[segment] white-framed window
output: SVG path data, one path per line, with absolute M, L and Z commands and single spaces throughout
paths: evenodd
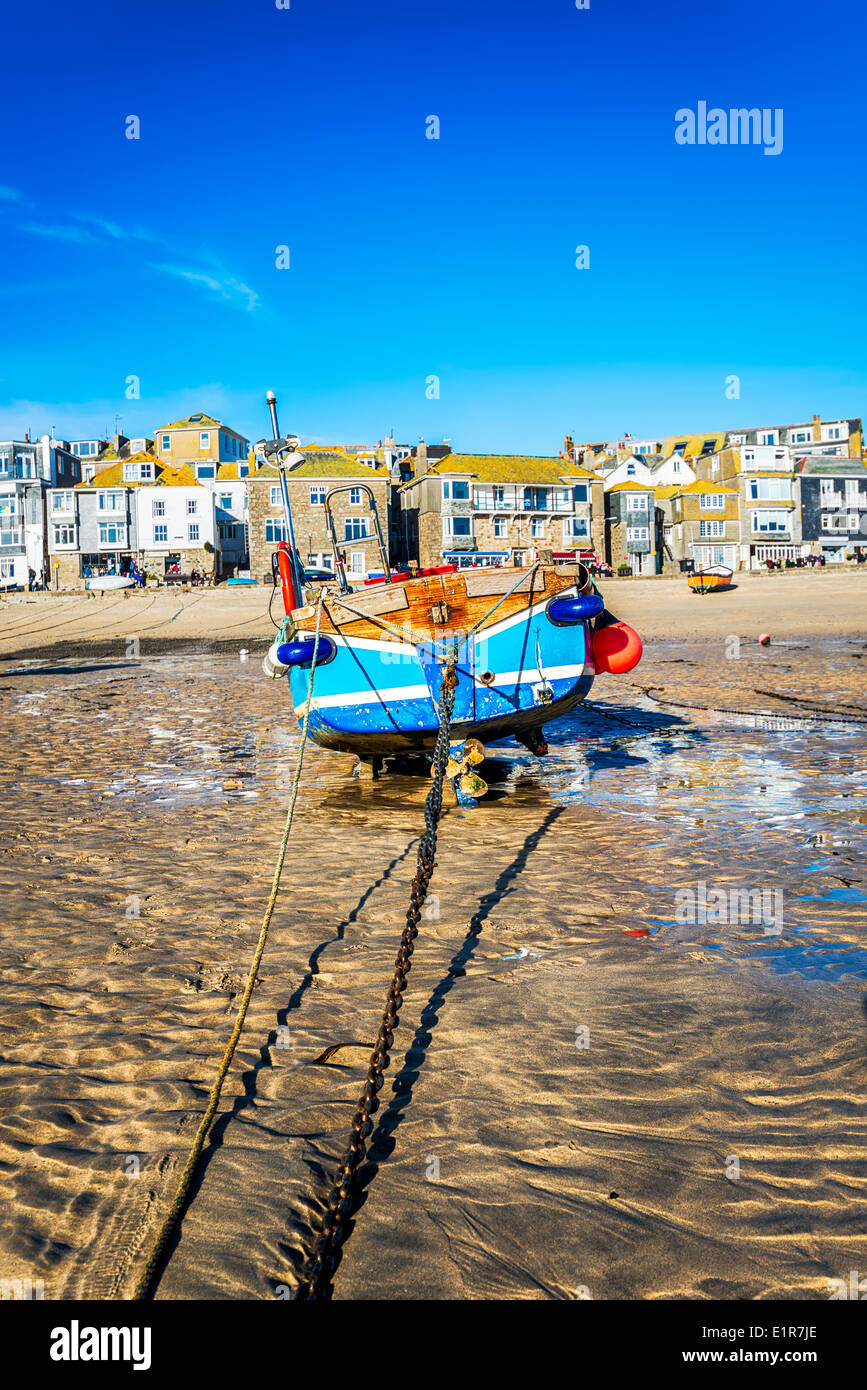
M 156 523 L 153 528 L 154 536 L 154 544 L 166 543 L 168 539 L 168 528 L 166 523 Z
M 836 499 L 839 495 L 837 491 L 836 479 L 830 478 L 822 478 L 820 481 L 820 496 L 821 500 Z
M 725 537 L 725 522 L 722 520 L 700 520 L 700 537 Z
M 859 527 L 859 513 L 836 512 L 822 515 L 822 530 L 829 531 L 857 531 Z
M 152 502 L 152 515 L 154 518 L 166 516 L 166 504 L 165 500 L 159 499 L 154 499 Z
M 444 500 L 469 500 L 470 495 L 469 484 L 467 481 L 459 480 L 442 480 L 443 496 Z
M 748 485 L 748 495 L 751 500 L 791 500 L 791 484 L 789 479 L 769 478 L 751 478 Z
M 190 542 L 199 542 L 199 523 L 188 523 L 188 537 Z
M 0 546 L 17 546 L 21 545 L 22 532 L 21 528 L 10 520 L 6 521 L 4 518 L 0 517 Z
M 161 437 L 161 449 L 163 453 L 171 450 L 171 435 L 165 432 Z
M 316 506 L 323 505 L 327 490 L 326 485 L 311 485 L 309 489 L 309 502 L 311 506 Z
M 725 502 L 726 498 L 725 494 L 709 494 L 701 493 L 699 502 L 700 510 L 723 510 L 725 506 Z
M 0 516 L 12 516 L 17 514 L 18 510 L 18 501 L 16 493 L 4 493 L 0 495 Z
M 360 517 L 348 517 L 344 518 L 344 541 L 355 541 L 367 538 L 369 534 L 368 525 L 368 519 L 365 515 Z
M 100 546 L 111 547 L 126 547 L 126 535 L 127 529 L 125 523 L 111 522 L 99 522 L 99 540 Z
M 349 501 L 350 505 L 360 505 L 362 500 L 362 493 L 360 487 L 351 487 L 349 495 Z
M 154 466 L 152 462 L 142 462 L 139 466 L 139 477 L 141 481 L 152 481 L 154 477 Z
M 793 443 L 804 443 L 811 442 L 812 437 L 810 432 L 806 430 L 800 430 L 794 432 L 790 437 Z
M 95 465 L 91 464 L 84 464 L 82 470 L 82 477 L 84 482 L 88 482 L 93 481 L 96 472 Z
M 574 516 L 563 520 L 563 537 L 564 541 L 588 538 L 590 533 L 588 519 L 585 517 Z
M 572 491 L 572 499 L 575 504 L 582 504 L 588 502 L 589 498 L 589 489 L 587 483 L 578 483 L 573 486 Z
M 856 479 L 845 479 L 845 494 L 847 504 L 857 503 L 861 495 L 859 481 Z
M 14 577 L 14 572 L 15 560 L 11 557 L 6 558 L 0 558 L 0 579 L 5 581 Z
M 544 538 L 546 534 L 546 522 L 544 518 L 534 518 L 531 519 L 531 538 L 536 539 Z
M 648 500 L 645 495 L 628 494 L 626 500 L 626 508 L 627 512 L 647 512 Z
M 222 509 L 231 511 L 233 507 L 233 499 L 232 494 L 220 494 L 219 500 L 219 504 Z
M 122 490 L 113 491 L 99 491 L 97 495 L 98 499 L 97 506 L 100 512 L 123 513 L 125 510 L 125 496 Z
M 215 465 L 211 464 L 196 464 L 196 475 L 197 479 L 214 479 L 216 475 Z
M 777 432 L 774 430 L 760 432 L 758 436 L 758 444 L 766 446 L 771 446 L 777 444 Z
M 364 574 L 366 570 L 366 558 L 364 552 L 350 552 L 350 562 L 349 569 L 352 574 Z
M 476 487 L 473 493 L 473 505 L 475 509 L 485 511 L 492 511 L 494 504 L 494 490 L 490 487 Z
M 472 533 L 472 521 L 470 517 L 454 516 L 444 516 L 442 519 L 443 537 L 471 537 Z
M 123 466 L 123 475 L 124 481 L 137 481 L 137 466 L 135 463 L 125 462 Z
M 200 431 L 200 442 L 199 446 L 200 450 L 207 450 L 210 446 L 210 431 Z
M 503 538 L 507 536 L 508 532 L 508 522 L 507 518 L 498 516 L 493 518 L 493 533 L 496 538 Z
M 842 436 L 841 428 L 838 426 L 825 426 L 822 432 L 826 439 L 840 439 Z
M 649 535 L 649 528 L 646 526 L 633 526 L 627 528 L 626 535 L 627 541 L 636 542 L 648 541 Z
M 790 528 L 789 515 L 785 510 L 763 509 L 752 511 L 751 529 L 753 533 L 767 534 L 788 532 Z
M 76 543 L 76 528 L 74 524 L 59 524 L 54 526 L 54 544 L 55 548 L 68 547 L 74 547 Z
M 75 509 L 74 504 L 74 495 L 71 490 L 53 491 L 52 498 L 52 512 L 57 513 L 73 513 Z
M 279 485 L 271 485 L 269 491 L 270 506 L 275 507 L 282 504 L 281 489 Z
M 265 523 L 265 539 L 266 543 L 277 543 L 286 540 L 286 526 L 284 518 L 268 518 Z
M 188 516 L 198 515 L 198 500 L 193 498 L 188 498 L 186 505 L 186 512 Z

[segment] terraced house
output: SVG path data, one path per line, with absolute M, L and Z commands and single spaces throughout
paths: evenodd
M 794 478 L 800 527 L 801 554 L 822 556 L 828 562 L 842 562 L 867 551 L 867 471 L 861 459 L 813 456 L 799 460 L 795 467 Z
M 334 570 L 333 550 L 326 520 L 325 497 L 333 489 L 342 489 L 333 499 L 332 508 L 338 543 L 349 579 L 360 581 L 381 568 L 369 501 L 374 500 L 390 562 L 395 558 L 389 505 L 392 481 L 391 467 L 379 447 L 356 454 L 337 445 L 325 450 L 314 446 L 302 446 L 306 461 L 286 475 L 297 547 L 303 563 L 311 568 Z M 278 470 L 272 463 L 263 463 L 248 477 L 250 575 L 261 583 L 271 583 L 273 555 L 282 540 L 287 539 Z
M 72 488 L 81 478 L 81 464 L 62 441 L 51 440 L 46 434 L 40 440 L 7 441 L 0 444 L 0 589 L 26 589 L 41 582 L 49 583 L 49 556 L 51 532 L 46 526 L 46 496 L 55 487 Z
M 719 564 L 734 570 L 738 568 L 740 556 L 740 529 L 739 498 L 738 489 L 729 485 L 698 480 L 673 490 L 670 498 L 671 534 L 665 539 L 673 559 L 691 561 L 695 570 Z
M 630 479 L 619 482 L 605 484 L 605 560 L 615 569 L 628 565 L 634 574 L 647 575 L 656 573 L 661 565 L 657 543 L 657 523 L 653 484 Z
M 726 484 L 737 490 L 739 498 L 740 543 L 738 560 L 740 568 L 760 568 L 767 560 L 780 561 L 796 558 L 800 551 L 798 523 L 793 485 L 793 460 L 788 446 L 769 444 L 738 444 L 727 446 L 714 455 L 698 460 L 696 466 L 701 480 Z
M 47 497 L 49 546 L 52 583 L 59 588 L 83 588 L 88 577 L 101 571 L 122 574 L 128 572 L 137 553 L 136 517 L 133 494 L 136 488 L 153 482 L 161 468 L 153 452 L 143 451 L 124 460 L 106 464 L 91 478 L 75 486 L 52 489 Z
M 603 531 L 600 523 L 594 532 L 594 491 L 596 503 L 595 517 L 601 522 L 602 480 L 572 462 L 570 457 L 480 455 L 451 453 L 431 464 L 425 455 L 418 456 L 416 475 L 400 488 L 404 519 L 402 539 L 403 558 L 428 569 L 449 561 L 467 565 L 525 565 L 535 560 L 542 549 L 558 554 L 592 553 L 602 542 Z

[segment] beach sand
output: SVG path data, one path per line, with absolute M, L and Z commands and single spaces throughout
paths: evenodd
M 679 580 L 606 584 L 608 605 L 650 638 L 643 663 L 627 677 L 598 679 L 588 709 L 550 728 L 547 760 L 506 743 L 491 750 L 491 795 L 470 811 L 446 805 L 434 875 L 365 1171 L 365 1193 L 334 1282 L 334 1298 L 828 1299 L 833 1280 L 867 1268 L 864 857 L 866 815 L 860 758 L 867 710 L 860 574 L 741 576 L 733 593 L 697 598 Z M 263 593 L 91 599 L 22 596 L 1 609 L 4 707 L 3 966 L 0 1276 L 44 1281 L 44 1298 L 127 1298 L 170 1200 L 234 1019 L 268 894 L 299 742 L 283 687 L 263 680 L 257 659 L 204 648 L 222 635 L 259 653 L 267 636 Z M 371 784 L 353 779 L 354 758 L 308 747 L 295 830 L 263 967 L 195 1192 L 156 1295 L 159 1299 L 291 1297 L 348 1133 L 404 922 L 427 784 L 394 772 Z M 783 923 L 677 921 L 676 894 L 701 884 L 783 893 Z M 165 599 L 182 613 L 166 638 Z M 127 637 L 139 633 L 141 656 L 125 656 Z M 313 1060 L 340 1043 L 329 1064 Z

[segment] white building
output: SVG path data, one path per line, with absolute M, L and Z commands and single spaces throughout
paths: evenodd
M 220 572 L 220 537 L 217 525 L 217 500 L 213 491 L 202 485 L 155 484 L 137 489 L 134 496 L 137 516 L 137 545 L 147 571 L 160 577 L 177 565 L 184 574 L 193 569 Z

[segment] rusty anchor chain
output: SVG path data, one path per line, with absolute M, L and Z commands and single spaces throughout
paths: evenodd
M 443 783 L 449 761 L 449 731 L 458 681 L 455 670 L 456 652 L 447 659 L 440 694 L 438 732 L 433 756 L 432 781 L 424 806 L 425 829 L 418 845 L 416 872 L 411 884 L 410 901 L 377 1039 L 368 1066 L 366 1082 L 352 1122 L 349 1145 L 333 1182 L 321 1233 L 317 1239 L 302 1282 L 295 1296 L 298 1300 L 319 1300 L 326 1296 L 337 1262 L 338 1252 L 348 1233 L 346 1224 L 353 1208 L 356 1177 L 373 1127 L 372 1116 L 379 1107 L 378 1092 L 382 1087 L 405 990 L 421 913 L 435 865 L 437 831 L 442 809 Z

